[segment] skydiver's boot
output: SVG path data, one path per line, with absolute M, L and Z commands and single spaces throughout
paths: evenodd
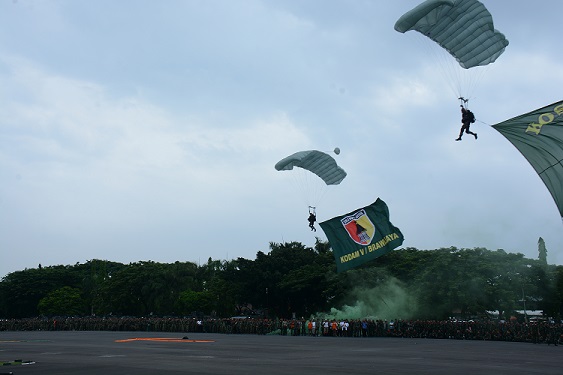
M 461 141 L 462 140 L 461 137 L 457 137 L 459 138 L 455 139 L 455 141 Z
M 479 138 L 477 137 L 477 133 L 474 133 L 474 134 L 475 139 Z

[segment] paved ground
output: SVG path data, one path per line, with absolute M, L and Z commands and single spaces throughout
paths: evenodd
M 0 366 L 0 373 L 11 373 L 15 375 L 48 374 L 66 375 L 119 374 L 149 375 L 153 374 L 230 374 L 270 375 L 289 374 L 295 375 L 358 374 L 469 374 L 476 375 L 563 374 L 563 347 L 520 343 L 445 340 L 379 338 L 346 338 L 197 334 L 188 334 L 189 340 L 182 340 L 186 333 L 100 332 L 0 332 L 0 361 L 35 361 L 32 365 Z M 171 340 L 128 340 L 134 338 L 162 338 Z

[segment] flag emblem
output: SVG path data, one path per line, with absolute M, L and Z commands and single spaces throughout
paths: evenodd
M 342 224 L 352 240 L 358 244 L 363 246 L 368 245 L 371 243 L 375 233 L 375 227 L 368 216 L 365 210 L 362 209 L 352 214 L 347 216 L 346 216 L 341 219 Z

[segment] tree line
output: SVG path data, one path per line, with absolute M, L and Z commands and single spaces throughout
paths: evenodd
M 202 316 L 222 318 L 242 315 L 257 317 L 284 318 L 334 315 L 339 318 L 358 319 L 369 317 L 381 319 L 412 319 L 485 318 L 488 311 L 498 311 L 501 318 L 509 319 L 516 310 L 543 310 L 546 316 L 560 319 L 563 305 L 563 266 L 548 265 L 544 246 L 540 246 L 539 259 L 529 259 L 518 253 L 509 253 L 503 250 L 443 248 L 434 250 L 398 249 L 358 268 L 337 274 L 332 252 L 328 243 L 318 240 L 312 248 L 297 242 L 271 243 L 267 253 L 259 251 L 254 259 L 212 260 L 200 265 L 190 262 L 159 263 L 152 261 L 140 261 L 128 264 L 95 259 L 82 264 L 39 267 L 9 273 L 0 282 L 0 317 L 5 319 L 44 316 Z

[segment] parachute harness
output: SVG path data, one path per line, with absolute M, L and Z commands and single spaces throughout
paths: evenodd
M 464 97 L 459 97 L 458 100 L 460 100 L 460 107 L 464 107 L 462 108 L 468 109 L 468 105 L 469 99 L 465 99 Z

